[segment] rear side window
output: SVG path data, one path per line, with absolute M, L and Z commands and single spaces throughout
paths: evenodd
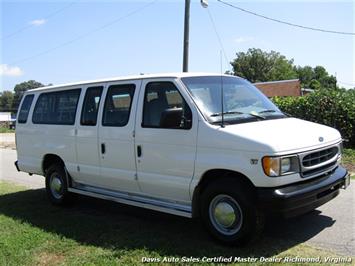
M 127 125 L 129 119 L 131 106 L 135 90 L 135 84 L 127 84 L 125 85 L 114 85 L 109 87 L 105 101 L 102 125 L 105 126 L 113 126 L 122 127 Z
M 90 126 L 95 126 L 97 122 L 97 116 L 103 88 L 102 86 L 99 86 L 95 87 L 91 87 L 87 89 L 84 101 L 81 117 L 81 125 Z
M 19 112 L 17 120 L 18 120 L 18 123 L 26 123 L 28 118 L 29 112 L 34 96 L 35 95 L 26 95 L 23 102 L 21 106 L 20 112 Z
M 42 93 L 39 97 L 36 104 L 32 119 L 34 124 L 49 124 L 68 125 L 72 125 L 75 123 L 75 119 L 76 111 L 81 89 L 74 89 L 72 90 L 68 90 L 56 92 Z

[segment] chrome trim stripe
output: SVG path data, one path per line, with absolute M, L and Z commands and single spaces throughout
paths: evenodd
M 192 216 L 192 210 L 191 206 L 179 203 L 162 200 L 157 199 L 129 193 L 119 192 L 91 186 L 86 186 L 81 184 L 75 183 L 76 188 L 68 188 L 69 192 L 80 194 L 94 197 L 113 201 L 125 204 L 163 212 L 186 217 L 191 218 Z
M 321 170 L 311 174 L 305 175 L 302 176 L 306 178 L 311 178 L 319 176 L 327 173 L 332 171 L 339 166 L 338 162 L 337 164 L 333 165 L 328 168 L 324 169 L 321 169 Z
M 340 143 L 338 143 L 338 144 L 320 148 L 315 150 L 307 151 L 308 152 L 299 153 L 299 157 L 302 170 L 302 172 L 305 171 L 314 169 L 322 166 L 335 161 L 337 160 L 340 154 Z M 338 148 L 338 152 L 335 156 L 328 160 L 319 164 L 312 166 L 309 167 L 303 166 L 303 159 L 308 155 L 325 150 L 326 150 L 333 147 L 337 147 Z

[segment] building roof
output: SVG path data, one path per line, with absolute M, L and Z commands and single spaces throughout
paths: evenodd
M 262 82 L 254 83 L 255 86 L 264 93 L 267 97 L 282 96 L 301 96 L 301 88 L 300 81 L 297 79 L 292 79 L 290 80 L 273 81 L 267 82 Z
M 274 81 L 262 82 L 258 82 L 254 83 L 255 85 L 260 84 L 269 84 L 284 83 L 298 81 L 300 80 L 298 79 L 290 79 L 288 80 L 284 80 Z

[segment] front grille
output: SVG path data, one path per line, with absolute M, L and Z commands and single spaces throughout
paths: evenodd
M 299 155 L 301 164 L 301 176 L 304 178 L 309 178 L 319 176 L 328 173 L 333 170 L 338 166 L 339 161 L 338 161 L 340 154 L 340 143 L 335 146 L 321 149 L 313 151 L 306 152 Z
M 305 176 L 309 176 L 314 175 L 320 173 L 321 173 L 321 174 L 328 170 L 333 168 L 337 163 L 337 161 L 335 161 L 331 163 L 325 165 L 311 170 L 305 171 L 302 173 L 304 177 Z
M 331 159 L 338 154 L 338 147 L 332 147 L 330 148 L 314 152 L 307 155 L 303 158 L 302 163 L 304 167 L 309 167 L 317 165 L 325 162 Z

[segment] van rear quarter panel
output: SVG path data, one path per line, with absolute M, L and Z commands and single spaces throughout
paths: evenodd
M 40 93 L 39 91 L 34 93 L 30 92 L 26 94 L 34 94 L 35 96 L 31 106 L 29 115 L 26 123 L 24 124 L 17 123 L 16 128 L 16 144 L 17 148 L 18 164 L 21 171 L 30 173 L 43 175 L 42 167 L 43 159 L 46 154 L 54 154 L 59 156 L 65 163 L 65 165 L 69 173 L 75 171 L 76 164 L 75 133 L 75 125 L 58 125 L 36 124 L 32 123 L 32 117 L 33 111 Z
M 75 130 L 74 126 L 62 125 L 32 125 L 30 129 L 23 129 L 18 134 L 17 143 L 19 152 L 18 153 L 19 166 L 22 171 L 39 174 L 43 174 L 42 169 L 42 165 L 43 159 L 46 154 L 54 154 L 59 156 L 64 161 L 69 173 L 75 170 L 76 155 L 75 144 Z

